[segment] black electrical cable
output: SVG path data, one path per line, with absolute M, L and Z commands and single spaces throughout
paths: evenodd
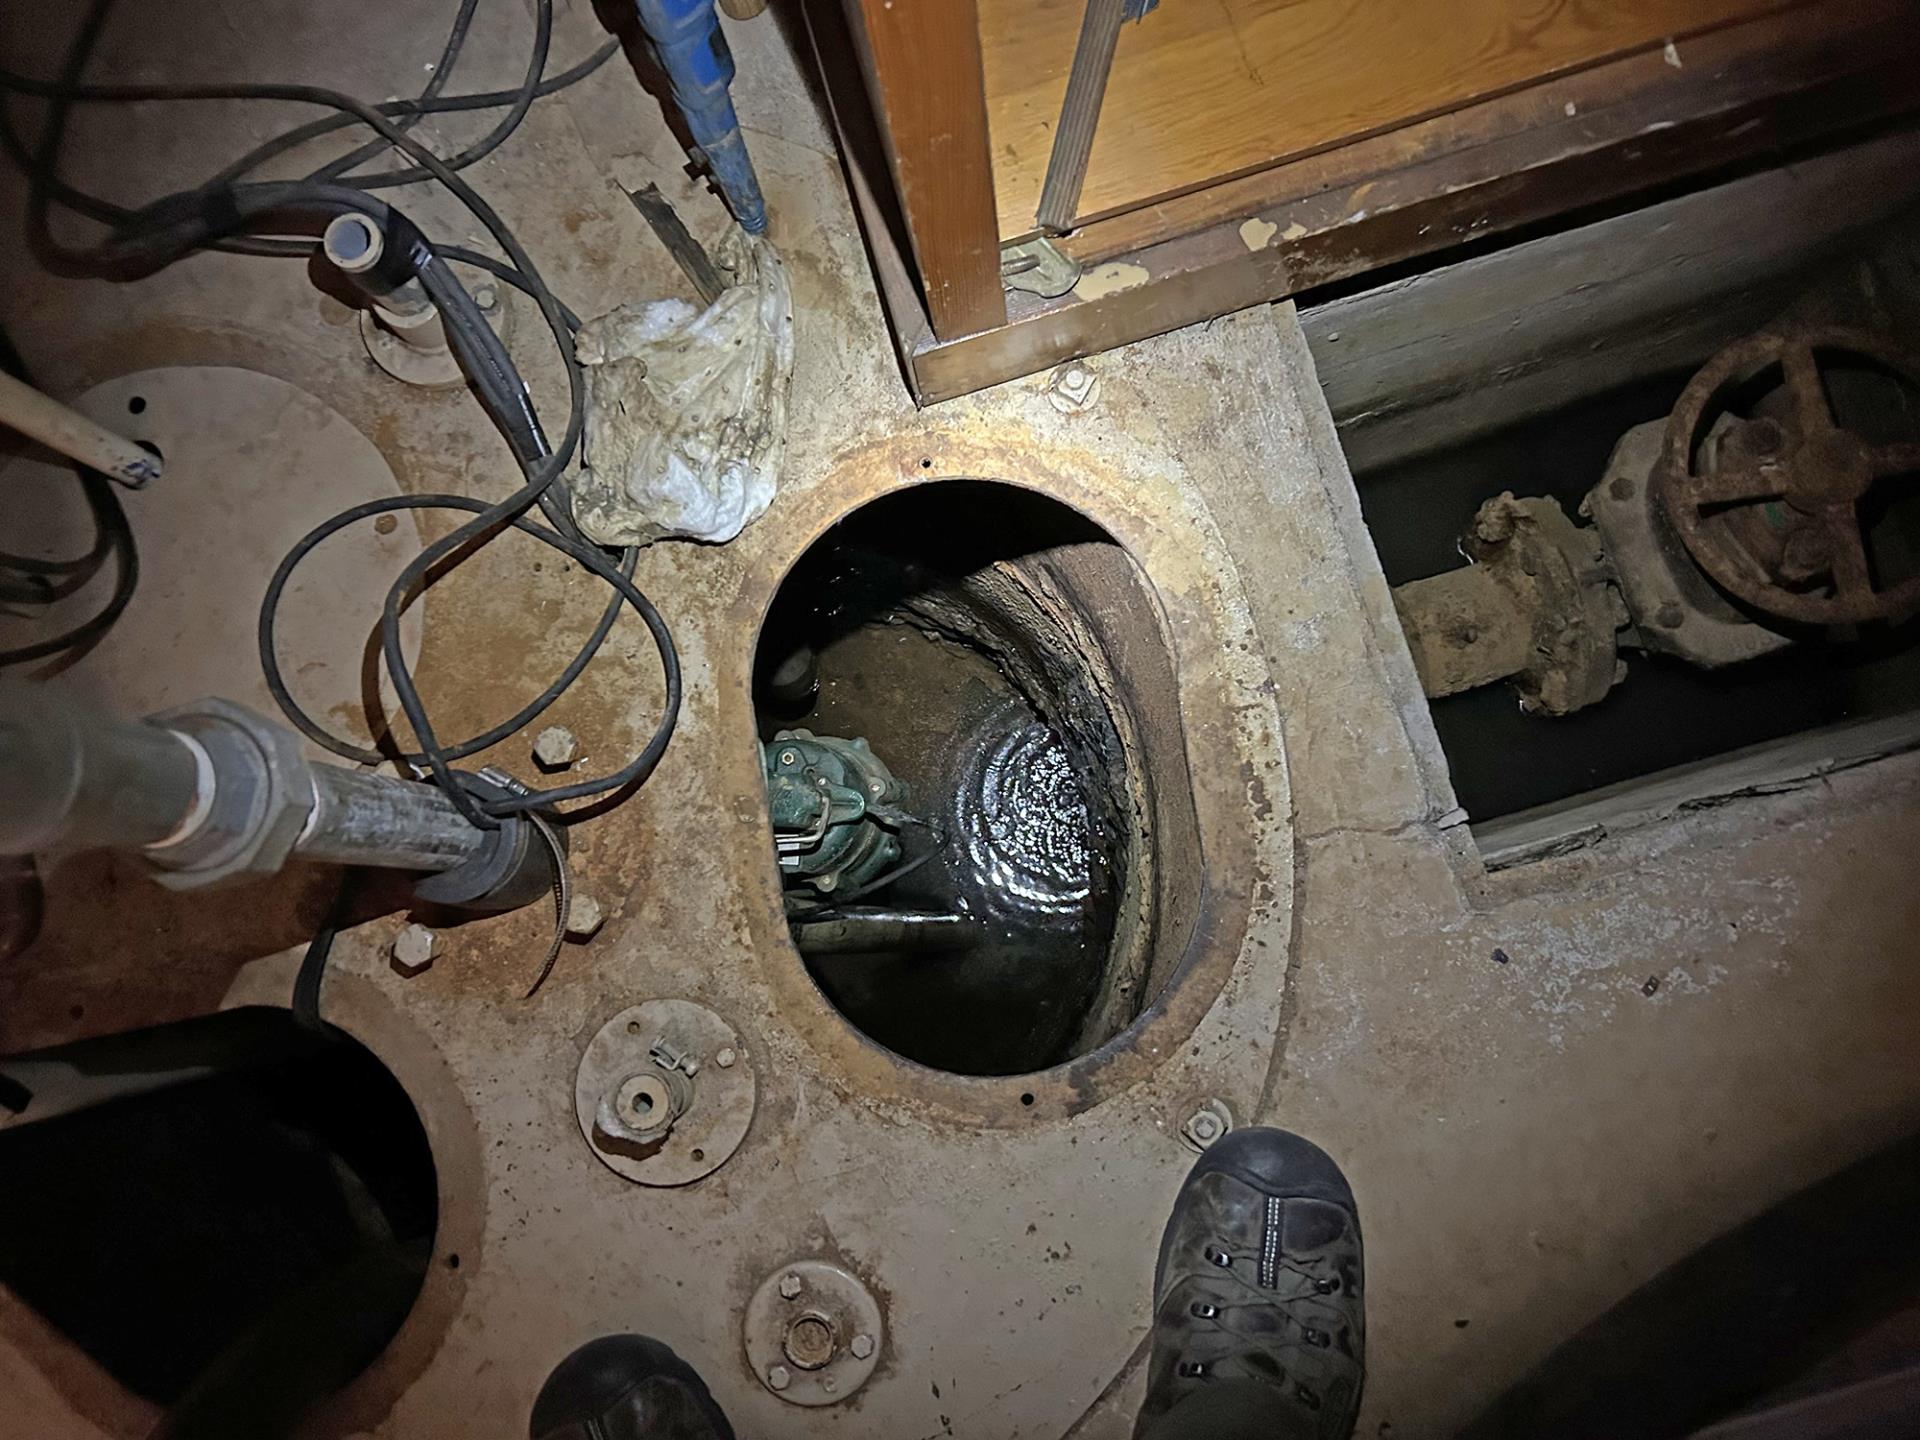
M 465 44 L 479 0 L 461 0 L 461 4 L 443 47 L 441 56 L 415 103 L 416 108 L 398 122 L 402 129 L 411 130 L 424 113 L 417 107 L 431 104 L 443 90 Z M 384 154 L 389 147 L 382 141 L 372 141 L 316 172 L 312 178 L 333 180 Z
M 671 735 L 682 695 L 678 659 L 663 620 L 630 579 L 631 556 L 621 568 L 584 541 L 526 520 L 526 512 L 549 497 L 579 443 L 584 415 L 584 382 L 570 344 L 577 318 L 561 306 L 510 229 L 484 200 L 383 110 L 337 92 L 303 85 L 81 85 L 85 62 L 112 0 L 95 0 L 55 82 L 29 82 L 0 71 L 0 83 L 47 97 L 47 116 L 30 166 L 29 231 L 37 250 L 55 268 L 128 278 L 150 273 L 192 250 L 234 241 L 259 247 L 254 230 L 317 232 L 334 215 L 356 209 L 379 225 L 442 314 L 450 345 L 513 451 L 526 483 L 508 498 L 488 504 L 460 496 L 396 497 L 390 507 L 455 508 L 476 516 L 424 549 L 394 580 L 382 608 L 382 649 L 398 699 L 420 746 L 418 754 L 445 794 L 476 824 L 491 828 L 504 815 L 550 807 L 559 801 L 618 793 L 650 775 Z M 632 606 L 647 625 L 660 655 L 667 692 L 661 721 L 652 739 L 629 763 L 602 777 L 482 803 L 460 785 L 449 764 L 461 747 L 440 744 L 401 650 L 399 618 L 411 593 L 444 562 L 456 563 L 509 528 L 518 528 L 561 551 L 615 588 L 615 601 L 562 679 L 570 682 L 604 640 L 619 601 Z M 364 179 L 209 184 L 132 211 L 95 207 L 113 215 L 107 240 L 83 250 L 61 245 L 51 234 L 49 210 L 62 197 L 57 168 L 68 112 L 74 103 L 262 99 L 314 104 L 340 111 L 340 124 L 364 123 L 456 196 L 507 254 L 511 271 L 466 251 L 453 258 L 480 265 L 528 293 L 540 308 L 562 357 L 569 387 L 569 420 L 558 447 L 548 444 L 526 389 L 504 348 L 440 252 L 400 214 L 367 191 L 375 184 L 405 183 L 406 170 Z M 537 0 L 535 58 L 510 107 L 516 125 L 537 92 L 551 34 L 551 0 Z M 285 565 L 261 618 L 262 654 L 271 668 L 273 606 L 284 588 Z M 498 125 L 454 162 L 469 164 L 511 132 Z M 536 714 L 558 693 L 551 687 L 528 708 Z M 456 108 L 439 96 L 430 105 Z
M 451 76 L 478 0 L 464 0 L 433 77 L 418 99 L 386 102 L 373 108 L 400 118 L 404 129 L 425 115 L 511 105 L 522 117 L 531 99 L 551 95 L 597 71 L 622 48 L 619 39 L 611 39 L 575 65 L 528 88 L 445 97 L 437 93 Z M 202 188 L 209 189 L 235 179 L 277 155 L 316 137 L 362 123 L 358 115 L 347 113 L 324 117 L 275 137 L 221 171 Z M 41 178 L 50 197 L 78 214 L 111 226 L 133 223 L 140 213 L 90 195 L 43 171 Z M 314 241 L 245 237 L 213 242 L 212 247 L 247 254 L 306 257 L 318 248 Z M 534 290 L 522 274 L 495 258 L 460 247 L 444 246 L 445 257 L 483 269 L 530 295 Z M 12 127 L 4 105 L 0 102 L 0 146 L 23 171 L 35 172 L 35 158 Z M 0 92 L 11 90 L 47 98 L 60 92 L 56 83 L 35 80 L 0 68 Z M 382 138 L 358 149 L 350 158 L 355 166 L 390 148 L 390 142 Z M 122 98 L 101 93 L 101 87 L 68 87 L 82 98 Z M 456 170 L 481 156 L 473 152 L 444 162 Z M 580 328 L 579 317 L 561 307 L 571 329 Z M 102 4 L 87 23 L 96 27 L 107 6 Z M 308 178 L 324 178 L 334 166 L 327 166 Z M 485 146 L 489 152 L 504 135 Z
M 322 1034 L 337 1034 L 336 1028 L 320 1015 L 320 994 L 332 948 L 340 930 L 345 927 L 352 911 L 359 871 L 349 868 L 341 873 L 339 885 L 322 922 L 309 942 L 295 977 L 290 1006 L 294 1020 L 308 1030 Z
M 487 510 L 484 502 L 454 494 L 389 496 L 362 503 L 333 516 L 301 538 L 285 556 L 269 582 L 260 611 L 257 634 L 260 659 L 268 689 L 293 725 L 317 744 L 346 759 L 370 765 L 391 758 L 416 766 L 426 760 L 423 753 L 383 751 L 356 744 L 326 729 L 300 706 L 287 686 L 275 649 L 274 622 L 281 596 L 295 569 L 313 549 L 340 530 L 383 513 L 408 509 L 459 509 L 478 514 Z M 617 591 L 586 642 L 552 684 L 523 709 L 491 729 L 462 742 L 441 747 L 448 760 L 463 759 L 502 741 L 538 717 L 570 686 L 603 643 L 628 595 Z M 682 685 L 676 653 L 657 613 L 642 594 L 637 608 L 659 645 L 668 689 L 665 712 L 677 711 Z M 574 557 L 574 546 L 556 542 L 562 538 L 522 515 L 512 527 Z M 650 771 L 667 744 L 664 732 L 659 730 L 648 747 Z M 622 555 L 621 574 L 630 580 L 638 552 L 630 548 Z
M 275 137 L 238 159 L 213 178 L 216 183 L 234 180 L 300 145 L 359 123 L 353 117 L 336 115 L 320 118 Z M 383 113 L 398 116 L 454 113 L 518 103 L 521 89 L 438 98 L 430 103 L 418 101 L 389 101 L 377 106 Z M 534 91 L 534 99 L 544 98 L 591 75 L 621 50 L 620 40 L 612 39 L 573 66 L 541 81 Z M 0 88 L 12 77 L 0 69 Z
M 387 116 L 402 117 L 409 127 L 421 117 L 511 106 L 519 107 L 523 117 L 525 105 L 566 88 L 595 73 L 622 50 L 618 37 L 608 40 L 573 65 L 528 87 L 451 96 L 422 94 L 418 99 L 384 101 L 374 107 Z M 308 122 L 260 144 L 209 179 L 208 185 L 229 183 L 300 145 L 361 123 L 354 115 L 333 115 Z M 98 92 L 107 87 L 62 87 L 58 81 L 44 81 L 0 67 L 0 89 L 47 100 L 66 92 L 79 101 L 119 98 Z M 352 162 L 352 169 L 390 148 L 388 141 L 369 142 Z M 451 157 L 450 168 L 463 168 L 503 143 L 504 135 L 470 157 Z M 15 135 L 8 148 L 23 165 L 24 152 Z M 0 141 L 11 135 L 11 126 L 0 113 Z M 435 80 L 449 73 L 452 61 L 444 56 Z M 71 196 L 84 202 L 105 203 L 73 190 Z M 408 183 L 389 176 L 376 177 L 385 185 Z M 455 56 L 460 47 L 448 41 Z
M 89 619 L 54 637 L 0 652 L 0 668 L 37 661 L 90 645 L 108 630 L 130 602 L 138 584 L 139 572 L 138 554 L 132 531 L 111 481 L 99 473 L 77 466 L 76 473 L 93 516 L 97 538 L 91 554 L 110 552 L 116 557 L 118 568 L 113 592 L 102 608 Z
M 522 84 L 508 112 L 479 140 L 443 162 L 449 169 L 460 170 L 489 155 L 518 128 L 534 101 L 551 45 L 553 16 L 551 0 L 544 0 L 536 8 L 534 45 Z M 359 188 L 370 190 L 416 183 L 434 178 L 435 172 L 423 166 L 350 179 Z M 320 168 L 311 178 L 325 180 L 340 178 L 357 163 L 353 155 Z
M 112 482 L 98 472 L 77 465 L 73 468 L 95 525 L 93 542 L 84 554 L 66 559 L 48 560 L 0 552 L 0 574 L 18 577 L 10 583 L 0 581 L 18 599 L 48 604 L 78 592 L 91 582 L 110 556 L 116 559 L 117 573 L 113 590 L 103 607 L 90 618 L 54 637 L 0 652 L 0 668 L 37 661 L 89 645 L 112 625 L 129 603 L 139 580 L 138 552 L 131 528 Z M 33 383 L 27 367 L 4 329 L 0 329 L 0 368 L 25 383 Z

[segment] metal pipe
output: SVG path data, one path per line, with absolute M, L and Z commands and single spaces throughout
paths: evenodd
M 836 912 L 832 917 L 810 920 L 796 916 L 791 929 L 797 950 L 808 956 L 910 952 L 935 953 L 969 949 L 980 939 L 980 927 L 968 917 L 953 913 L 863 908 Z
M 383 230 L 375 220 L 362 212 L 347 212 L 334 217 L 322 234 L 322 255 L 364 299 L 387 312 L 412 322 L 439 313 L 417 277 L 406 271 L 398 254 L 390 255 Z
M 1122 25 L 1129 8 L 1125 0 L 1088 0 L 1075 50 L 1036 215 L 1036 224 L 1048 234 L 1064 234 L 1073 228 L 1096 129 L 1115 55 Z
M 1392 596 L 1425 695 L 1436 698 L 1490 684 L 1525 670 L 1534 659 L 1531 620 L 1511 593 L 1497 582 L 1484 567 L 1476 563 L 1393 588 Z
M 85 466 L 101 472 L 131 488 L 141 488 L 162 474 L 164 466 L 161 456 L 112 431 L 10 375 L 0 371 L 0 423 Z
M 494 831 L 472 825 L 443 793 L 429 785 L 310 761 L 292 730 L 225 701 L 205 700 L 141 721 L 119 720 L 52 687 L 0 681 L 0 769 L 8 778 L 9 803 L 0 809 L 0 855 L 105 847 L 137 852 L 155 866 L 163 883 L 179 888 L 213 884 L 235 876 L 275 874 L 291 857 L 439 874 L 481 859 L 470 902 L 494 904 L 525 868 L 544 866 L 544 851 L 520 864 L 525 847 L 514 819 Z
M 4 768 L 8 797 L 0 812 L 0 854 L 25 855 L 53 848 L 144 848 L 177 837 L 204 807 L 203 784 L 208 761 L 204 750 L 185 737 L 159 726 L 116 719 L 97 707 L 82 705 L 47 687 L 11 682 L 0 684 L 0 768 Z
M 326 765 L 313 766 L 315 805 L 306 830 L 295 844 L 295 854 L 315 861 L 423 871 L 444 871 L 465 862 L 489 843 L 489 833 L 473 826 L 441 791 L 430 786 Z

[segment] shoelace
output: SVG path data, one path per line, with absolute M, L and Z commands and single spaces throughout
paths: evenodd
M 1230 1361 L 1252 1349 L 1269 1351 L 1303 1346 L 1310 1350 L 1331 1350 L 1334 1333 L 1301 1320 L 1294 1310 L 1299 1301 L 1328 1298 L 1341 1292 L 1343 1283 L 1324 1254 L 1304 1264 L 1280 1256 L 1272 1240 L 1276 1226 L 1263 1227 L 1263 1250 L 1235 1250 L 1217 1243 L 1204 1247 L 1206 1258 L 1220 1271 L 1216 1278 L 1198 1274 L 1189 1281 L 1184 1313 L 1190 1338 L 1175 1369 L 1183 1378 L 1198 1379 L 1213 1374 L 1221 1361 Z M 1233 1323 L 1239 1311 L 1256 1310 L 1299 1332 L 1298 1337 L 1280 1341 L 1252 1335 Z M 1295 1398 L 1316 1409 L 1321 1397 L 1307 1385 L 1298 1384 Z M 1283 1274 L 1294 1282 L 1283 1290 L 1278 1282 Z M 1277 1378 L 1283 1383 L 1289 1378 L 1283 1367 Z M 1247 1370 L 1252 1378 L 1276 1379 Z M 1194 1288 L 1201 1298 L 1191 1298 Z

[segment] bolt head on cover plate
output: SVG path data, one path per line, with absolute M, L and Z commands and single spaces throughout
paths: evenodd
M 1200 1102 L 1180 1127 L 1180 1136 L 1189 1147 L 1202 1152 L 1235 1127 L 1231 1109 L 1224 1102 L 1216 1098 L 1208 1097 Z
M 848 1398 L 866 1382 L 877 1365 L 884 1340 L 883 1320 L 878 1302 L 858 1276 L 836 1262 L 807 1258 L 778 1267 L 765 1278 L 749 1301 L 744 1322 L 744 1345 L 750 1366 L 781 1399 L 800 1406 L 827 1406 Z
M 584 1137 L 602 1162 L 624 1178 L 650 1186 L 680 1186 L 696 1181 L 718 1169 L 735 1152 L 747 1133 L 757 1101 L 757 1085 L 747 1051 L 734 1027 L 710 1009 L 683 999 L 657 999 L 619 1012 L 594 1035 L 583 1055 L 576 1075 L 576 1115 Z M 661 1140 L 649 1145 L 638 1145 L 604 1134 L 595 1120 L 602 1099 L 615 1087 L 659 1064 L 654 1050 L 662 1044 L 681 1058 L 680 1070 L 688 1075 L 692 1098 Z M 725 1068 L 705 1063 L 723 1048 L 736 1052 L 736 1063 Z

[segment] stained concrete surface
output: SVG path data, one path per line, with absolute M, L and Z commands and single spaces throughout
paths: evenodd
M 1251 313 L 1099 358 L 1101 404 L 1065 418 L 1027 381 L 915 415 L 899 381 L 828 139 L 780 7 L 730 31 L 744 76 L 738 94 L 793 278 L 799 351 L 788 476 L 773 513 L 734 547 L 649 550 L 638 574 L 681 633 L 692 684 L 684 731 L 656 781 L 613 817 L 579 831 L 578 869 L 611 911 L 604 940 L 570 950 L 538 1007 L 516 1003 L 542 939 L 537 911 L 458 929 L 450 957 L 411 981 L 381 963 L 394 915 L 346 938 L 328 1000 L 414 1091 L 441 1164 L 446 1255 L 395 1349 L 315 1432 L 485 1436 L 509 1432 L 559 1348 L 613 1325 L 653 1329 L 703 1366 L 749 1433 L 1120 1437 L 1137 1394 L 1156 1223 L 1187 1156 L 1170 1134 L 1182 1098 L 1211 1091 L 1326 1144 L 1351 1171 L 1368 1240 L 1370 1376 L 1361 1434 L 1447 1435 L 1566 1337 L 1694 1245 L 1920 1122 L 1918 897 L 1906 861 L 1920 846 L 1920 761 L 1888 760 L 1778 795 L 1747 795 L 1575 854 L 1485 876 L 1453 800 L 1291 307 Z M 745 852 L 763 822 L 750 795 L 713 795 L 716 776 L 738 777 L 752 719 L 733 683 L 783 552 L 770 526 L 824 526 L 852 466 L 979 473 L 1013 434 L 1038 457 L 1032 475 L 1091 508 L 1110 507 L 1164 590 L 1215 589 L 1250 765 L 1281 806 L 1267 817 L 1246 945 L 1193 1050 L 1087 1112 L 1015 1132 L 932 1122 L 898 1095 L 871 1096 L 824 1031 L 787 1031 L 805 995 L 761 944 L 771 867 Z M 405 487 L 499 494 L 508 460 L 468 396 L 399 391 L 369 367 L 344 312 L 291 264 L 205 255 L 130 288 L 33 276 L 0 294 L 6 326 L 55 394 L 154 363 L 247 364 L 314 390 L 376 441 Z M 297 886 L 260 887 L 170 910 L 134 872 L 115 866 L 110 907 L 90 861 L 69 890 L 55 871 L 48 937 L 0 978 L 0 1042 L 11 1048 L 285 993 L 294 944 L 315 916 Z M 569 1115 L 577 1047 L 618 1000 L 719 989 L 760 1034 L 769 1095 L 744 1150 L 703 1192 L 639 1194 L 591 1160 Z M 617 65 L 532 114 L 520 136 L 471 173 L 583 315 L 679 282 L 613 181 L 659 180 L 702 234 L 724 221 L 690 181 L 655 106 Z M 93 73 L 144 78 L 306 78 L 380 96 L 416 88 L 452 7 L 129 6 Z M 601 603 L 598 588 L 507 543 L 428 596 L 421 679 L 449 730 L 487 723 L 543 682 Z M 826 1244 L 858 1257 L 893 1296 L 894 1348 L 856 1407 L 801 1414 L 741 1371 L 736 1302 L 788 1252 Z M 285 123 L 270 107 L 194 107 L 88 116 L 76 129 L 70 178 L 143 200 Z M 0 1371 L 31 1434 L 141 1434 L 150 1415 L 12 1305 L 0 1303 Z M 659 684 L 638 629 L 622 622 L 609 657 L 554 713 L 603 755 L 626 749 L 651 724 Z M 528 33 L 523 10 L 489 3 L 456 89 L 511 83 Z M 13 8 L 0 21 L 8 52 L 43 74 L 57 37 Z M 599 39 L 588 7 L 562 6 L 555 52 L 569 59 Z M 544 402 L 556 382 L 531 324 L 514 341 Z M 471 229 L 440 198 L 407 199 L 439 234 Z M 21 193 L 10 173 L 0 194 L 14 246 Z M 1171 552 L 1184 545 L 1220 572 L 1183 574 Z M 988 1182 L 1005 1212 L 958 1200 Z M 529 774 L 521 745 L 497 757 Z

